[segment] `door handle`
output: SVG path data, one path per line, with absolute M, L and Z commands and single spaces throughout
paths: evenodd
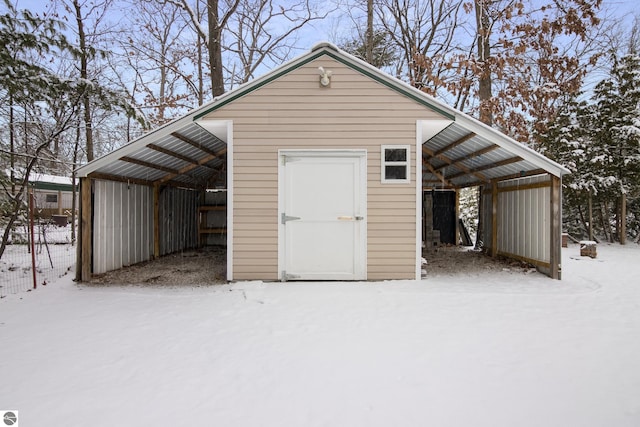
M 360 221 L 364 219 L 364 217 L 362 216 L 338 216 L 337 219 L 340 220 L 345 220 L 349 221 L 353 220 Z

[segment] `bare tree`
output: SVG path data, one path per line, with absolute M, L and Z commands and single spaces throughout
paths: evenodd
M 187 0 L 158 0 L 179 6 L 186 14 L 192 26 L 208 48 L 209 67 L 213 97 L 225 92 L 225 82 L 232 84 L 245 82 L 255 76 L 256 69 L 266 63 L 271 66 L 288 59 L 295 46 L 297 32 L 313 21 L 324 19 L 330 11 L 320 9 L 312 0 L 298 0 L 277 5 L 268 0 L 207 0 L 207 12 L 206 23 L 198 13 L 198 3 L 193 4 Z
M 91 87 L 91 81 L 96 79 L 95 68 L 91 63 L 96 58 L 96 54 L 100 52 L 98 38 L 102 36 L 99 28 L 105 19 L 114 0 L 104 0 L 97 2 L 86 0 L 63 0 L 62 5 L 66 12 L 73 16 L 73 21 L 76 25 L 73 29 L 77 38 L 78 70 L 81 81 Z M 92 115 L 93 110 L 91 90 L 85 90 L 83 94 L 83 113 L 86 157 L 89 162 L 95 158 L 93 123 Z
M 529 143 L 532 123 L 553 117 L 558 102 L 564 95 L 573 94 L 580 90 L 585 75 L 598 58 L 598 53 L 592 48 L 593 32 L 598 31 L 600 22 L 596 14 L 600 1 L 571 0 L 546 4 L 532 1 L 500 0 L 475 0 L 473 5 L 477 54 L 469 58 L 464 65 L 472 72 L 471 77 L 477 80 L 477 102 L 479 118 L 487 124 L 494 124 L 521 141 Z
M 135 11 L 126 22 L 121 34 L 129 35 L 120 41 L 123 53 L 120 65 L 129 68 L 133 77 L 130 82 L 120 78 L 118 84 L 125 87 L 144 113 L 148 121 L 155 125 L 160 125 L 171 119 L 177 114 L 192 106 L 195 100 L 200 100 L 202 96 L 197 79 L 194 77 L 196 64 L 187 63 L 195 51 L 194 44 L 199 40 L 189 36 L 188 23 L 182 17 L 180 8 L 172 4 L 163 4 L 153 1 L 132 3 Z M 134 27 L 134 31 L 127 30 Z M 113 64 L 116 69 L 118 64 Z
M 312 22 L 324 19 L 330 10 L 322 10 L 309 0 L 300 0 L 287 2 L 285 6 L 275 5 L 271 0 L 240 0 L 236 12 L 229 21 L 226 35 L 223 40 L 225 51 L 232 54 L 228 59 L 227 72 L 232 85 L 244 83 L 255 77 L 256 70 L 266 62 L 270 64 L 280 64 L 289 58 L 296 45 L 297 39 L 296 35 L 298 31 Z
M 396 68 L 397 77 L 408 80 L 411 84 L 428 92 L 434 94 L 441 88 L 446 80 L 445 76 L 451 72 L 444 59 L 455 51 L 456 47 L 454 41 L 459 18 L 459 12 L 463 4 L 463 0 L 430 0 L 426 1 L 410 0 L 379 0 L 376 4 L 376 10 L 377 20 L 396 46 L 401 58 Z
M 235 12 L 239 4 L 240 0 L 223 0 L 222 5 L 219 0 L 207 0 L 207 5 L 206 9 L 207 13 L 206 23 L 202 23 L 202 18 L 198 12 L 198 8 L 194 7 L 188 0 L 158 0 L 173 4 L 181 8 L 187 14 L 188 19 L 198 35 L 204 42 L 208 49 L 209 65 L 211 80 L 212 93 L 214 97 L 224 93 L 224 75 L 222 57 L 222 42 L 223 32 L 226 27 L 228 22 Z

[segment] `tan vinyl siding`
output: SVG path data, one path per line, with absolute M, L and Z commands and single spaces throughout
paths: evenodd
M 370 280 L 415 278 L 416 218 L 416 175 L 415 166 L 416 120 L 441 119 L 438 114 L 387 87 L 328 57 L 323 56 L 208 114 L 205 119 L 233 120 L 233 180 L 234 202 L 233 278 L 239 280 L 277 280 L 278 250 L 278 149 L 367 149 L 368 190 L 367 275 Z M 407 184 L 381 184 L 380 179 L 380 151 L 383 144 L 411 145 L 411 182 Z M 333 71 L 331 87 L 321 88 L 318 82 L 318 66 Z

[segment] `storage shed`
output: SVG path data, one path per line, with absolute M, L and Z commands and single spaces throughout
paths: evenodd
M 149 133 L 123 147 L 78 169 L 81 180 L 81 247 L 78 253 L 79 279 L 86 280 L 95 274 L 199 245 L 201 234 L 210 232 L 202 222 L 203 212 L 225 210 L 226 227 L 211 232 L 226 233 L 228 280 L 353 280 L 420 279 L 422 243 L 422 198 L 424 189 L 457 189 L 469 186 L 483 186 L 485 196 L 482 210 L 490 238 L 485 243 L 492 255 L 503 255 L 530 262 L 554 278 L 560 278 L 561 214 L 561 178 L 568 170 L 514 140 L 325 42 L 307 53 Z M 208 190 L 226 189 L 226 203 L 211 205 L 207 201 Z

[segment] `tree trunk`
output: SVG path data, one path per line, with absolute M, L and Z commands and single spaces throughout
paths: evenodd
M 604 207 L 600 204 L 598 211 L 601 223 L 602 231 L 604 238 L 604 240 L 609 240 L 609 238 L 607 234 L 607 228 L 605 224 L 605 220 L 603 211 Z
M 481 0 L 474 0 L 477 30 L 477 39 L 478 59 L 482 68 L 482 72 L 479 77 L 479 94 L 480 108 L 479 117 L 480 121 L 490 126 L 493 124 L 493 117 L 490 106 L 490 101 L 492 97 L 492 83 L 491 72 L 487 62 L 490 56 L 490 45 L 489 41 L 490 29 L 489 18 L 485 3 Z M 481 185 L 479 195 L 479 206 L 480 212 L 478 221 L 478 225 L 475 248 L 478 249 L 482 246 L 484 230 L 484 224 L 482 210 L 484 203 L 483 187 Z
M 621 245 L 626 245 L 626 209 L 627 211 L 626 204 L 626 195 L 623 190 L 621 197 L 620 218 L 620 231 L 619 240 Z
M 80 125 L 76 129 L 76 135 L 73 154 L 72 184 L 72 198 L 71 221 L 71 242 L 74 246 L 76 242 L 76 222 L 77 200 L 77 191 L 76 193 L 77 183 L 76 170 L 80 145 Z
M 488 12 L 484 0 L 475 0 L 475 11 L 477 30 L 477 40 L 478 58 L 482 71 L 479 77 L 479 86 L 478 93 L 480 104 L 480 110 L 479 115 L 480 121 L 490 126 L 493 124 L 493 116 L 490 103 L 492 96 L 492 81 L 491 72 L 488 61 L 491 55 L 490 36 L 490 22 Z
M 585 219 L 581 204 L 578 204 L 577 207 L 579 218 L 579 220 L 582 226 L 582 230 L 588 234 L 589 227 L 586 220 Z M 582 232 L 580 236 L 584 235 L 582 234 Z
M 588 206 L 589 222 L 588 233 L 588 237 L 590 241 L 593 241 L 593 210 L 592 195 L 591 191 L 589 191 L 588 196 Z
M 14 114 L 13 95 L 9 93 L 9 126 L 10 148 L 10 176 L 11 196 L 15 195 L 16 188 L 15 187 L 15 142 L 14 119 Z
M 80 78 L 84 80 L 88 80 L 88 57 L 86 45 L 86 36 L 84 30 L 84 25 L 81 11 L 81 7 L 77 0 L 74 0 L 73 3 L 76 14 L 76 20 L 78 28 L 78 33 L 80 53 Z M 92 129 L 91 104 L 88 88 L 86 87 L 82 98 L 84 122 L 86 142 L 86 149 L 87 161 L 92 161 L 94 158 L 94 149 Z
M 610 214 L 608 206 L 608 204 L 605 199 L 603 203 L 602 214 L 603 222 L 603 226 L 606 230 L 605 233 L 608 234 L 608 239 L 610 243 L 614 243 L 614 234 L 612 229 L 611 228 L 611 221 Z
M 373 47 L 374 43 L 373 24 L 373 0 L 367 0 L 367 21 L 366 44 L 366 60 L 369 64 L 373 64 Z
M 210 62 L 213 97 L 221 95 L 225 92 L 224 88 L 221 45 L 221 37 L 222 29 L 219 22 L 218 0 L 207 0 L 208 12 L 209 45 L 208 46 Z
M 197 90 L 198 106 L 203 105 L 204 101 L 204 87 L 203 64 L 203 39 L 199 36 L 197 46 L 197 64 L 198 62 L 197 73 L 198 79 Z M 199 2 L 196 1 L 197 15 L 200 16 Z

